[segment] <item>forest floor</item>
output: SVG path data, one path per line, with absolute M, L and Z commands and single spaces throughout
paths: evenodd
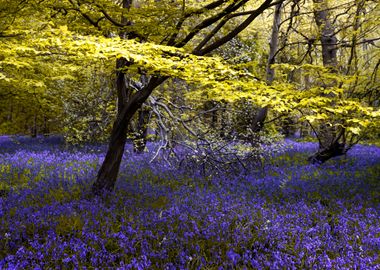
M 266 159 L 259 171 L 252 169 L 252 173 L 202 177 L 195 168 L 191 171 L 176 170 L 159 161 L 149 162 L 151 153 L 133 154 L 129 146 L 126 150 L 115 192 L 99 197 L 91 196 L 90 190 L 104 155 L 105 146 L 91 146 L 75 149 L 66 148 L 58 138 L 42 139 L 15 138 L 4 136 L 0 138 L 0 269 L 91 269 L 95 268 L 140 269 L 380 269 L 380 147 L 357 145 L 345 156 L 331 160 L 322 165 L 311 165 L 305 160 L 318 146 L 314 143 L 286 141 L 284 151 Z

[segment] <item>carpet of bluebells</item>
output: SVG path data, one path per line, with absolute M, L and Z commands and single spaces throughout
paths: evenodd
M 311 165 L 305 160 L 318 146 L 314 143 L 285 141 L 281 151 L 266 158 L 260 169 L 248 173 L 225 176 L 203 177 L 195 167 L 192 171 L 175 170 L 165 163 L 159 161 L 149 162 L 151 153 L 133 154 L 129 146 L 126 150 L 115 192 L 101 197 L 91 197 L 90 189 L 105 153 L 105 146 L 88 146 L 77 149 L 66 147 L 59 138 L 44 138 L 32 139 L 17 137 L 1 136 L 0 141 L 0 269 L 102 269 L 106 268 L 121 269 L 380 269 L 380 147 L 357 145 L 345 156 L 331 160 L 323 165 Z

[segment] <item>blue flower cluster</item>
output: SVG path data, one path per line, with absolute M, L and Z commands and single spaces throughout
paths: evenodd
M 0 269 L 48 269 L 52 268 L 77 269 L 109 268 L 120 269 L 380 269 L 380 147 L 357 145 L 345 156 L 318 166 L 308 164 L 305 160 L 307 155 L 316 149 L 316 144 L 286 141 L 284 151 L 268 158 L 259 172 L 252 167 L 252 174 L 204 177 L 197 173 L 197 167 L 191 172 L 170 168 L 166 163 L 154 162 L 149 164 L 150 154 L 134 155 L 130 147 L 126 150 L 115 192 L 101 197 L 91 197 L 90 189 L 104 155 L 104 146 L 86 147 L 74 150 L 64 147 L 59 140 L 49 139 L 43 142 L 2 136 L 0 143 Z

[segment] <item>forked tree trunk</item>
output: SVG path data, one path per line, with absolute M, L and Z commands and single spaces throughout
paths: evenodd
M 127 128 L 133 116 L 146 100 L 154 89 L 159 85 L 166 80 L 166 77 L 152 77 L 147 85 L 139 91 L 132 95 L 127 103 L 118 110 L 118 114 L 113 126 L 106 156 L 98 173 L 97 178 L 92 187 L 92 191 L 96 196 L 102 194 L 104 190 L 112 191 L 115 185 L 124 151 L 125 143 L 126 145 Z
M 112 129 L 107 152 L 105 158 L 99 171 L 98 172 L 97 178 L 92 187 L 92 192 L 96 195 L 102 194 L 104 190 L 110 191 L 114 188 L 117 178 L 121 162 L 123 155 L 127 137 L 126 138 L 127 128 L 130 120 L 140 106 L 138 98 L 136 100 L 137 94 L 133 98 L 131 89 L 127 87 L 126 78 L 123 69 L 130 64 L 125 58 L 119 58 L 116 62 L 116 75 L 117 105 L 117 116 Z M 132 0 L 122 0 L 122 6 L 124 10 L 129 10 L 132 4 Z M 126 24 L 130 23 L 123 12 L 121 19 L 121 23 Z M 128 38 L 128 32 L 123 31 L 118 34 L 123 39 Z

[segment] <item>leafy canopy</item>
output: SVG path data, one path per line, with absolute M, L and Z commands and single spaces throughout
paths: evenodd
M 77 18 L 70 17 L 74 22 L 68 27 L 63 19 L 53 22 L 42 16 L 36 21 L 29 17 L 23 22 L 20 17 L 15 17 L 16 21 L 11 21 L 11 11 L 25 10 L 24 15 L 28 14 L 28 9 L 23 9 L 22 0 L 19 5 L 7 3 L 2 13 L 7 26 L 1 29 L 0 48 L 0 85 L 2 94 L 15 94 L 28 93 L 37 97 L 44 107 L 60 104 L 54 89 L 64 89 L 68 91 L 81 91 L 77 88 L 69 88 L 70 82 L 80 80 L 77 75 L 87 67 L 100 63 L 110 67 L 117 58 L 124 57 L 131 63 L 124 71 L 142 70 L 150 75 L 179 78 L 195 86 L 188 94 L 189 98 L 195 100 L 223 100 L 231 103 L 245 98 L 260 106 L 269 106 L 275 111 L 282 113 L 303 110 L 305 119 L 311 122 L 318 120 L 328 120 L 332 117 L 343 119 L 340 123 L 353 133 L 358 134 L 364 128 L 371 126 L 379 126 L 379 111 L 365 104 L 358 98 L 350 98 L 343 95 L 345 88 L 352 79 L 348 76 L 332 74 L 319 65 L 278 65 L 283 71 L 301 69 L 311 72 L 320 72 L 326 79 L 343 82 L 339 86 L 331 88 L 316 87 L 303 91 L 296 84 L 283 81 L 279 81 L 269 86 L 246 68 L 236 65 L 229 64 L 217 57 L 201 57 L 190 54 L 183 49 L 155 44 L 155 38 L 150 38 L 152 42 L 141 43 L 135 40 L 127 40 L 116 37 L 105 37 L 103 32 L 87 31 Z M 154 15 L 168 9 L 168 5 L 164 4 L 160 7 L 151 3 L 141 8 L 132 10 L 130 15 L 134 17 L 138 25 L 144 25 L 142 12 Z M 111 1 L 97 1 L 91 10 L 91 4 L 78 6 L 79 12 L 89 14 L 95 17 L 118 4 Z M 45 1 L 46 6 L 50 5 L 60 12 L 73 7 L 64 1 L 58 3 L 54 1 Z M 114 17 L 121 16 L 123 10 L 119 7 L 108 15 Z M 196 7 L 190 5 L 185 8 L 188 13 L 196 12 Z M 169 23 L 181 9 L 178 4 L 178 12 L 169 13 L 173 18 L 165 20 Z M 154 27 L 147 20 L 146 29 Z M 111 26 L 102 28 L 113 31 Z M 143 32 L 143 26 L 138 30 Z

